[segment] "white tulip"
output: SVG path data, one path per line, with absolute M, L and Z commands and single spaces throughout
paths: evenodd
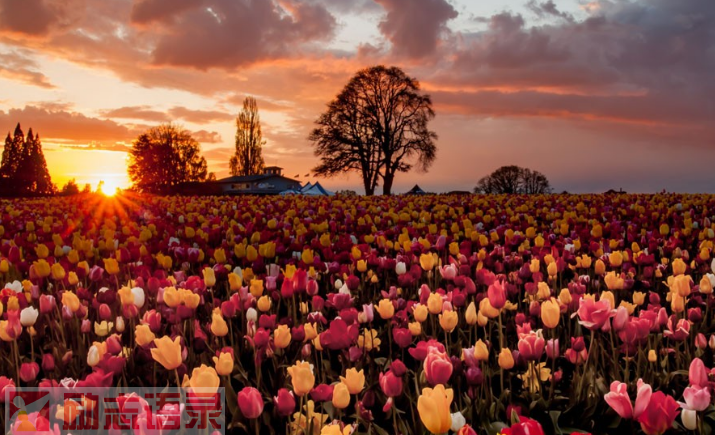
M 11 283 L 6 283 L 5 288 L 11 289 L 12 290 L 16 293 L 20 293 L 23 291 L 23 287 L 21 282 L 16 280 Z
M 336 279 L 334 285 L 335 289 L 338 290 L 343 286 L 343 284 L 342 280 L 338 279 Z
M 452 424 L 450 429 L 454 432 L 458 432 L 460 429 L 466 425 L 466 420 L 464 416 L 459 411 L 451 414 Z
M 405 263 L 403 262 L 398 262 L 396 265 L 395 270 L 397 274 L 398 275 L 402 275 L 406 273 L 407 272 L 407 268 Z
M 20 316 L 20 321 L 23 327 L 33 326 L 38 318 L 39 312 L 37 309 L 31 306 L 28 306 L 21 311 Z
M 131 289 L 131 293 L 133 294 L 134 301 L 134 305 L 138 308 L 142 308 L 145 302 L 145 293 L 143 289 L 139 287 L 135 287 Z
M 92 345 L 89 350 L 87 356 L 87 362 L 89 366 L 93 367 L 97 365 L 100 361 L 100 358 L 99 351 L 96 346 Z
M 115 320 L 115 330 L 120 333 L 122 333 L 123 332 L 125 328 L 125 324 L 124 320 L 122 316 L 117 316 Z
M 246 312 L 246 318 L 248 321 L 252 321 L 255 322 L 257 319 L 258 315 L 256 310 L 255 309 L 251 307 Z
M 689 430 L 695 430 L 697 427 L 697 411 L 688 409 L 682 409 L 681 417 L 684 427 Z

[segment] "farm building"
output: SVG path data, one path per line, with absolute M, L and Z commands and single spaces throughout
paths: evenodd
M 264 169 L 264 173 L 259 175 L 241 176 L 233 176 L 217 180 L 214 184 L 218 185 L 221 193 L 226 194 L 267 195 L 275 195 L 288 190 L 301 190 L 301 182 L 286 177 L 282 175 L 282 168 L 275 166 L 269 166 Z

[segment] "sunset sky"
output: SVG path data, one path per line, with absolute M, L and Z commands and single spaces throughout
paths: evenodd
M 171 120 L 184 126 L 200 141 L 211 171 L 226 177 L 235 133 L 234 119 L 246 95 L 257 98 L 266 140 L 265 163 L 284 167 L 286 176 L 304 176 L 318 162 L 307 136 L 315 119 L 358 69 L 376 64 L 397 65 L 422 82 L 422 88 L 432 95 L 437 116 L 430 126 L 439 134 L 437 160 L 427 173 L 402 174 L 396 179 L 395 191 L 405 191 L 417 182 L 429 192 L 473 188 L 480 177 L 507 163 L 543 171 L 557 191 L 600 192 L 613 188 L 636 192 L 715 192 L 715 0 L 635 0 L 629 1 L 523 0 L 0 0 L 0 132 L 12 131 L 17 122 L 40 133 L 52 179 L 60 186 L 73 177 L 77 182 L 127 187 L 126 151 L 133 138 L 146 128 Z M 358 176 L 319 180 L 328 188 L 362 190 Z

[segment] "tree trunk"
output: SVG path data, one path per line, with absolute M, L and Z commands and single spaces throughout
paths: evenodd
M 364 187 L 366 196 L 373 196 L 375 188 L 373 183 L 371 181 L 370 177 L 365 177 L 364 175 L 363 179 Z
M 391 195 L 392 193 L 391 191 L 394 179 L 394 174 L 386 174 L 383 178 L 383 194 L 386 195 Z

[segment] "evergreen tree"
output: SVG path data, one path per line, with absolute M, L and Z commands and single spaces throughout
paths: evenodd
M 43 195 L 50 195 L 55 193 L 55 187 L 52 182 L 43 152 L 39 135 L 35 135 L 30 127 L 26 138 L 18 122 L 13 138 L 11 139 L 9 133 L 6 139 L 1 168 L 2 176 L 6 184 L 10 189 L 6 193 L 14 195 L 28 195 L 32 196 Z
M 22 157 L 23 148 L 25 139 L 24 134 L 19 123 L 18 123 L 12 137 L 9 132 L 6 139 L 2 157 L 2 162 L 0 165 L 0 177 L 7 179 L 12 180 L 16 173 Z

